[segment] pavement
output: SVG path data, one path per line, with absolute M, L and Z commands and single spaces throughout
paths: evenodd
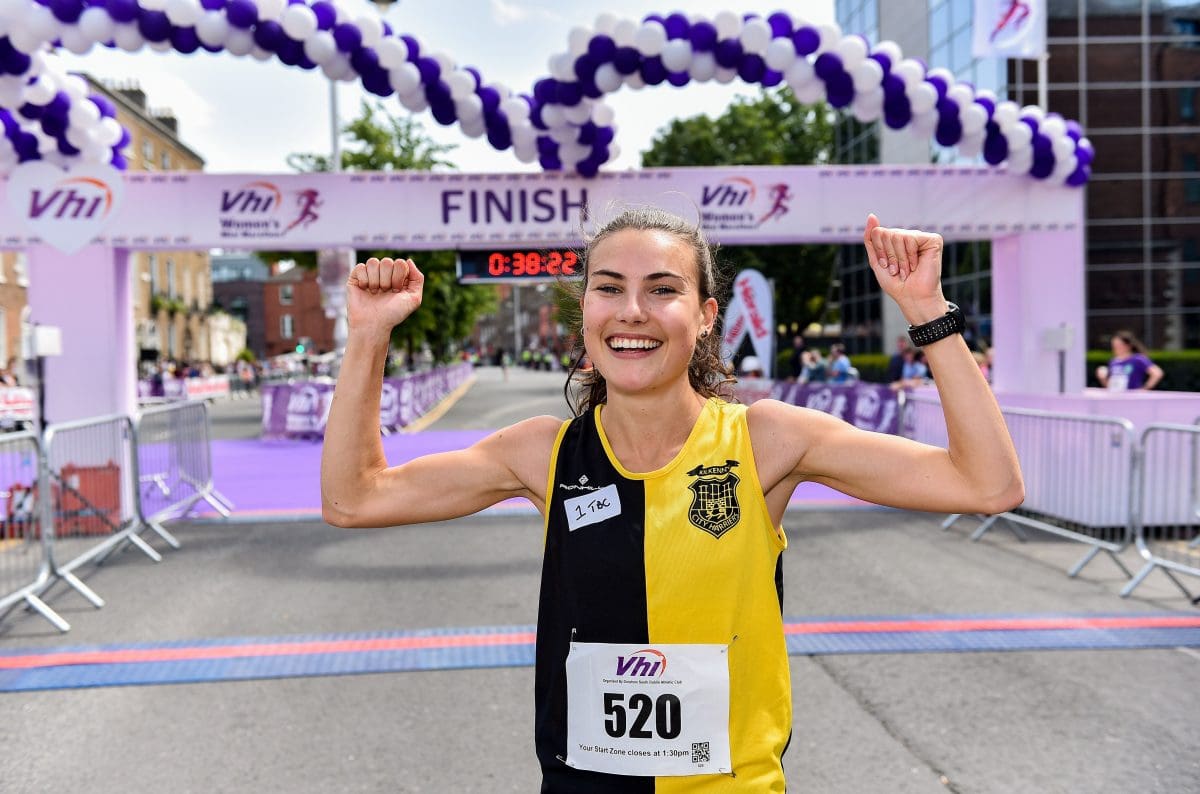
M 532 667 L 517 665 L 352 675 L 302 674 L 247 680 L 196 677 L 197 683 L 50 689 L 0 695 L 0 792 L 187 792 L 536 792 L 539 776 L 532 749 Z M 1173 792 L 1200 791 L 1200 648 L 1183 645 L 1150 649 L 871 653 L 816 653 L 791 657 L 795 733 L 784 760 L 792 792 Z M 184 545 L 157 564 L 129 551 L 81 574 L 109 603 L 100 611 L 60 587 L 48 599 L 74 626 L 63 636 L 35 614 L 15 614 L 0 622 L 0 661 L 27 652 L 236 642 L 269 639 L 527 626 L 535 622 L 541 546 L 541 522 L 525 511 L 504 511 L 436 524 L 368 531 L 336 530 L 317 520 L 190 521 L 171 525 Z M 973 544 L 970 517 L 942 532 L 939 516 L 882 509 L 832 509 L 802 504 L 784 519 L 791 543 L 784 557 L 785 615 L 789 621 L 956 616 L 1023 619 L 1033 616 L 1197 616 L 1198 612 L 1166 578 L 1155 572 L 1129 600 L 1116 596 L 1125 578 L 1110 560 L 1098 557 L 1074 580 L 1063 573 L 1083 552 L 1079 545 L 1036 533 L 1024 544 L 1000 528 Z M 498 427 L 530 413 L 561 412 L 560 375 L 511 371 L 507 383 L 486 368 L 475 385 L 433 428 L 445 432 Z M 257 420 L 253 400 L 214 405 L 214 436 L 231 440 Z

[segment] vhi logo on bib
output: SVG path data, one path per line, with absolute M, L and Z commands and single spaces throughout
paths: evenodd
M 566 763 L 572 767 L 605 773 L 646 776 L 673 776 L 730 773 L 728 645 L 710 644 L 661 644 L 651 646 L 572 642 L 566 662 L 568 697 L 568 742 Z

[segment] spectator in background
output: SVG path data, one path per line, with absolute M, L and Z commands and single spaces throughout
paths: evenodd
M 903 378 L 903 369 L 905 362 L 905 352 L 911 349 L 910 341 L 907 336 L 902 335 L 897 337 L 896 342 L 896 352 L 891 355 L 888 362 L 885 378 L 887 383 L 895 383 Z
M 1128 331 L 1122 330 L 1113 334 L 1111 341 L 1113 357 L 1107 366 L 1098 367 L 1095 375 L 1102 386 L 1115 391 L 1138 390 L 1152 390 L 1163 378 L 1163 371 L 1146 356 L 1144 346 L 1138 338 Z
M 826 381 L 826 363 L 821 354 L 819 349 L 814 348 L 809 350 L 804 350 L 804 365 L 800 380 L 803 383 L 822 383 Z
M 900 379 L 889 384 L 892 389 L 898 391 L 905 388 L 910 388 L 923 385 L 928 375 L 928 369 L 924 361 L 924 356 L 922 352 L 911 347 L 903 353 L 903 365 Z
M 856 372 L 851 365 L 850 358 L 846 355 L 844 345 L 836 342 L 831 348 L 828 369 L 828 381 L 837 384 L 845 384 L 855 379 Z
M 802 374 L 804 369 L 804 354 L 807 349 L 805 340 L 802 335 L 798 334 L 793 337 L 793 347 L 792 352 L 790 377 L 794 380 L 800 380 Z
M 739 371 L 744 378 L 762 378 L 766 375 L 759 359 L 755 356 L 751 355 L 745 357 L 741 362 Z

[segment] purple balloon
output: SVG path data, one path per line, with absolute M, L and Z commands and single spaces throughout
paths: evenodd
M 139 8 L 135 0 L 107 0 L 107 8 L 109 16 L 117 23 L 129 23 L 137 19 Z
M 621 75 L 629 75 L 639 70 L 641 62 L 641 56 L 639 51 L 632 47 L 619 47 L 613 58 L 613 62 L 614 66 Z
M 597 128 L 596 139 L 597 146 L 606 146 L 614 140 L 615 136 L 615 132 L 612 127 L 603 126 Z
M 681 39 L 688 38 L 690 24 L 685 14 L 676 12 L 669 15 L 666 19 L 664 27 L 666 29 L 668 40 Z
M 718 65 L 724 68 L 739 68 L 742 59 L 743 49 L 739 41 L 735 39 L 727 39 L 718 42 L 714 51 L 714 56 Z
M 657 85 L 663 82 L 667 77 L 667 71 L 662 62 L 661 57 L 657 56 L 644 58 L 641 67 L 641 75 L 644 81 L 649 85 Z
M 765 73 L 760 83 L 765 87 L 773 87 L 778 85 L 783 82 L 784 76 L 782 72 L 768 69 Z
M 590 81 L 594 79 L 597 63 L 590 55 L 585 54 L 580 56 L 575 60 L 573 69 L 578 79 L 582 82 Z
M 419 44 L 416 39 L 411 36 L 404 35 L 399 37 L 406 45 L 409 53 L 408 60 L 411 62 L 416 63 L 420 56 L 421 49 Z
M 482 86 L 476 91 L 481 101 L 485 114 L 497 112 L 500 102 L 500 94 L 496 89 L 489 86 Z
M 305 57 L 302 43 L 289 37 L 284 33 L 276 49 L 277 56 L 285 65 L 300 67 Z M 363 81 L 365 86 L 367 75 L 360 70 L 360 74 L 363 74 Z
M 22 131 L 18 135 L 17 139 L 13 141 L 13 146 L 21 162 L 30 160 L 39 159 L 38 139 L 31 133 Z
M 594 99 L 601 98 L 604 94 L 596 84 L 594 76 L 580 83 L 581 88 L 584 96 Z
M 938 100 L 935 105 L 937 111 L 940 116 L 945 117 L 953 116 L 957 117 L 959 113 L 959 108 L 956 102 L 948 98 L 944 97 Z
M 146 40 L 152 42 L 160 42 L 169 40 L 172 27 L 165 13 L 157 11 L 147 11 L 143 9 L 140 13 L 138 21 L 138 30 Z
M 491 146 L 497 150 L 502 151 L 512 146 L 511 130 L 506 120 L 503 123 L 487 124 L 487 138 Z
M 588 121 L 580 127 L 579 132 L 576 139 L 578 143 L 590 146 L 594 143 L 598 129 L 599 129 L 594 122 Z
M 362 46 L 362 33 L 356 26 L 351 23 L 342 23 L 335 26 L 333 32 L 333 36 L 339 51 L 346 53 L 350 53 L 358 49 Z
M 83 0 L 50 0 L 48 5 L 55 17 L 60 21 L 67 24 L 73 24 L 77 22 L 84 9 Z
M 939 100 L 945 98 L 947 93 L 948 87 L 947 83 L 944 78 L 936 75 L 932 76 L 926 76 L 925 81 L 933 87 L 937 92 Z
M 225 9 L 227 4 L 226 0 L 201 0 L 200 4 L 203 9 L 207 11 L 220 11 Z M 111 0 L 110 1 L 110 8 L 111 6 Z
M 1036 136 L 1039 128 L 1039 124 L 1037 120 L 1032 117 L 1022 116 L 1018 121 L 1025 123 L 1030 129 L 1032 133 Z
M 417 62 L 417 66 L 422 83 L 428 86 L 434 85 L 440 79 L 441 73 L 441 69 L 436 60 L 430 57 L 420 57 Z
M 128 162 L 126 158 L 120 154 L 114 153 L 110 163 L 116 170 L 123 171 L 128 170 Z
M 102 118 L 115 118 L 116 114 L 116 110 L 115 106 L 107 97 L 97 94 L 88 95 L 88 98 L 97 108 Z
M 983 155 L 986 162 L 992 165 L 999 165 L 1008 157 L 1008 147 L 1007 140 L 994 122 L 989 122 L 983 148 Z
M 45 108 L 31 103 L 25 103 L 18 109 L 18 113 L 24 118 L 32 120 L 40 119 L 44 114 Z
M 885 107 L 884 114 L 885 124 L 891 129 L 904 129 L 911 121 L 912 115 L 910 106 L 907 103 L 903 105 L 898 105 L 891 107 Z
M 548 128 L 542 118 L 542 104 L 538 103 L 531 104 L 529 120 L 532 126 L 539 130 L 547 130 Z
M 882 86 L 885 96 L 898 96 L 906 93 L 906 87 L 903 79 L 893 74 L 887 74 L 883 79 Z
M 1068 120 L 1065 125 L 1066 129 L 1066 135 L 1076 142 L 1083 136 L 1083 130 L 1080 124 L 1074 120 Z
M 935 132 L 935 139 L 940 145 L 948 147 L 955 146 L 961 140 L 963 132 L 962 124 L 957 115 L 953 116 L 946 116 L 939 119 Z
M 123 149 L 129 145 L 131 141 L 131 134 L 127 128 L 122 127 L 121 134 L 116 145 L 115 143 L 113 149 L 118 150 Z
M 576 171 L 582 178 L 592 178 L 597 175 L 599 168 L 599 164 L 594 161 L 590 157 L 576 164 Z
M 31 57 L 13 48 L 0 59 L 0 74 L 6 73 L 16 75 L 24 74 L 28 70 L 31 65 Z
M 552 171 L 562 170 L 563 166 L 560 158 L 557 153 L 553 154 L 542 154 L 539 158 L 539 164 L 542 166 L 543 170 Z
M 1080 187 L 1087 183 L 1090 176 L 1090 168 L 1085 165 L 1080 165 L 1067 177 L 1066 184 L 1072 187 Z
M 555 100 L 557 89 L 557 81 L 551 78 L 543 78 L 535 83 L 534 88 L 534 97 L 538 104 L 545 105 Z
M 447 95 L 430 101 L 430 111 L 436 121 L 443 126 L 448 126 L 452 125 L 457 121 L 456 110 L 453 100 Z
M 310 7 L 316 17 L 318 30 L 330 31 L 336 23 L 336 9 L 333 4 L 324 0 L 317 0 Z
M 689 32 L 689 38 L 694 52 L 707 52 L 711 51 L 717 46 L 718 34 L 716 27 L 708 21 L 700 21 L 693 25 Z
M 794 46 L 799 56 L 806 56 L 816 52 L 820 44 L 820 37 L 818 32 L 813 28 L 809 26 L 803 26 L 795 31 L 792 37 Z
M 58 150 L 61 153 L 68 156 L 74 156 L 79 154 L 80 150 L 75 147 L 64 137 L 58 139 L 56 142 Z
M 251 0 L 229 0 L 226 12 L 226 16 L 231 26 L 242 29 L 249 29 L 258 21 L 257 8 Z M 111 9 L 111 0 L 109 0 Z
M 593 37 L 589 42 L 587 52 L 594 60 L 598 64 L 604 63 L 612 61 L 617 51 L 617 46 L 614 40 L 609 36 L 601 34 Z
M 370 73 L 380 70 L 379 62 L 377 53 L 373 50 L 367 47 L 363 47 L 355 52 L 350 59 L 350 63 L 357 73 L 364 76 Z
M 474 67 L 468 66 L 462 70 L 471 75 L 474 81 L 473 91 L 478 91 L 482 83 L 482 78 L 478 69 Z
M 63 135 L 67 129 L 68 123 L 67 119 L 56 115 L 44 114 L 41 119 L 41 126 L 44 133 L 49 136 L 57 138 Z
M 690 74 L 686 71 L 680 72 L 669 72 L 667 76 L 667 82 L 676 87 L 683 87 L 687 85 L 691 79 Z
M 757 83 L 761 81 L 766 73 L 766 66 L 765 62 L 761 56 L 754 54 L 745 54 L 742 58 L 738 70 L 739 77 L 744 81 L 748 83 Z
M 538 136 L 536 139 L 536 146 L 540 155 L 546 155 L 548 154 L 557 156 L 559 145 L 553 139 L 548 136 Z
M 285 36 L 280 24 L 271 20 L 265 20 L 259 22 L 255 27 L 253 34 L 253 39 L 258 46 L 269 52 L 274 52 L 281 44 Z
M 1032 176 L 1040 180 L 1043 180 L 1050 176 L 1054 169 L 1056 163 L 1052 151 L 1044 151 L 1040 152 L 1035 149 L 1033 160 L 1033 164 L 1029 172 Z
M 364 74 L 362 78 L 362 85 L 369 92 L 377 96 L 384 97 L 390 96 L 393 91 L 387 70 L 377 67 L 376 68 Z
M 826 92 L 828 104 L 836 108 L 848 107 L 852 102 L 855 95 L 852 78 L 844 71 L 826 83 Z
M 890 75 L 892 65 L 890 57 L 886 53 L 877 52 L 869 55 L 868 57 L 879 65 L 883 71 L 885 76 Z
M 54 96 L 49 103 L 44 106 L 44 115 L 59 117 L 65 121 L 67 120 L 70 108 L 71 102 L 69 95 L 62 91 L 58 91 Z
M 1044 154 L 1052 154 L 1053 150 L 1052 140 L 1047 136 L 1040 133 L 1036 133 L 1032 136 L 1031 145 L 1035 156 L 1035 160 L 1039 153 Z
M 995 109 L 995 102 L 991 99 L 987 97 L 976 97 L 974 101 L 979 105 L 985 109 L 989 119 L 994 115 Z
M 182 28 L 173 28 L 171 34 L 170 38 L 173 48 L 178 52 L 182 54 L 191 54 L 201 47 L 201 42 L 194 27 L 184 27 Z
M 649 14 L 642 19 L 643 24 L 649 22 L 656 22 L 665 27 L 666 19 L 662 15 L 656 14 Z
M 824 81 L 829 82 L 837 73 L 844 73 L 842 62 L 838 56 L 830 52 L 820 54 L 814 63 L 814 71 L 816 75 Z
M 773 38 L 789 38 L 793 35 L 794 25 L 792 20 L 789 15 L 781 11 L 777 11 L 768 16 L 767 21 L 771 28 Z
M 3 128 L 5 136 L 11 139 L 19 129 L 19 125 L 8 110 L 0 108 L 0 124 Z
M 424 92 L 432 108 L 435 103 L 442 103 L 449 102 L 453 107 L 453 98 L 448 85 L 444 80 L 438 80 L 425 85 Z
M 1090 165 L 1094 160 L 1094 150 L 1080 146 L 1076 148 L 1075 153 L 1077 161 L 1080 165 Z
M 558 82 L 557 87 L 555 101 L 558 104 L 568 106 L 575 106 L 580 102 L 583 96 L 582 88 L 578 82 Z

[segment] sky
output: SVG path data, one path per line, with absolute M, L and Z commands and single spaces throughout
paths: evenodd
M 232 173 L 287 173 L 286 155 L 295 152 L 327 153 L 331 150 L 330 83 L 319 70 L 309 72 L 282 64 L 201 51 L 191 55 L 145 49 L 134 54 L 97 47 L 82 57 L 63 52 L 63 60 L 71 71 L 85 71 L 102 80 L 137 81 L 152 108 L 171 108 L 178 119 L 181 140 L 206 160 L 206 171 Z M 535 80 L 547 75 L 549 57 L 567 50 L 568 32 L 575 26 L 591 26 L 597 15 L 608 11 L 619 19 L 641 20 L 648 13 L 669 13 L 684 7 L 688 13 L 711 17 L 724 9 L 767 14 L 782 8 L 815 24 L 834 21 L 833 0 L 771 0 L 690 0 L 662 6 L 629 0 L 559 2 L 555 0 L 400 0 L 383 14 L 393 29 L 414 36 L 424 48 L 444 52 L 459 64 L 478 67 L 487 82 L 503 83 L 515 92 L 530 93 Z M 677 88 L 666 84 L 634 91 L 625 88 L 605 100 L 615 109 L 620 158 L 605 165 L 606 170 L 635 168 L 656 131 L 673 119 L 701 114 L 719 115 L 736 94 L 754 95 L 758 89 L 736 82 L 727 86 L 710 83 Z M 484 139 L 472 140 L 453 127 L 440 127 L 427 111 L 415 115 L 433 140 L 458 146 L 445 157 L 464 172 L 536 171 L 537 164 L 523 165 L 510 151 L 496 152 Z M 343 83 L 338 86 L 339 117 L 343 123 L 357 116 L 364 93 L 355 84 Z M 393 96 L 383 101 L 385 109 L 397 115 L 410 115 Z M 373 7 L 364 0 L 347 0 L 347 6 Z

